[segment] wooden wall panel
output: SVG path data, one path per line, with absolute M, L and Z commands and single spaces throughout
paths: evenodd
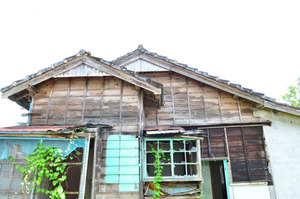
M 136 90 L 135 86 L 131 84 L 114 77 L 91 77 L 87 78 L 62 78 L 54 79 L 52 82 L 45 84 L 39 86 L 40 92 L 34 95 L 34 103 L 32 111 L 41 115 L 33 115 L 31 118 L 31 125 L 75 125 L 85 123 L 107 124 L 115 126 L 114 130 L 119 132 L 120 131 L 137 133 L 139 125 L 138 109 L 139 99 L 139 91 Z
M 141 75 L 148 77 L 152 80 L 163 85 L 163 95 L 164 105 L 157 109 L 148 107 L 153 106 L 150 102 L 145 101 L 144 108 L 145 106 L 145 115 L 150 116 L 145 119 L 146 126 L 161 125 L 193 125 L 216 124 L 229 123 L 252 122 L 259 122 L 259 118 L 254 117 L 252 110 L 255 106 L 254 103 L 244 99 L 238 98 L 229 93 L 220 90 L 176 73 L 162 72 L 156 73 L 141 73 Z

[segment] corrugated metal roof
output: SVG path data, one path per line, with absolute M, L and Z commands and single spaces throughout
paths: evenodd
M 3 132 L 39 132 L 54 131 L 64 130 L 70 128 L 74 128 L 74 126 L 13 126 L 11 127 L 4 127 L 0 128 L 0 133 Z

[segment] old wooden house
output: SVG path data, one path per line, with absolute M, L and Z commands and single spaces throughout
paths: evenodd
M 66 156 L 75 158 L 68 159 L 68 177 L 65 186 L 67 198 L 151 198 L 153 191 L 153 180 L 155 179 L 154 158 L 151 148 L 163 151 L 166 157 L 161 163 L 163 167 L 161 187 L 161 196 L 167 198 L 199 198 L 200 192 L 203 198 L 212 199 L 262 198 L 266 199 L 295 198 L 300 197 L 298 190 L 291 183 L 298 184 L 300 176 L 298 169 L 299 160 L 293 159 L 299 155 L 300 129 L 300 110 L 278 102 L 264 95 L 230 82 L 146 50 L 140 45 L 137 49 L 112 61 L 103 60 L 82 49 L 79 53 L 1 89 L 2 97 L 10 99 L 29 111 L 27 125 L 0 128 L 0 198 L 45 198 L 43 194 L 37 193 L 33 190 L 30 195 L 24 196 L 20 190 L 22 176 L 10 163 L 7 157 L 12 156 L 20 165 L 24 164 L 24 157 L 33 151 L 36 144 L 42 142 L 49 146 L 65 148 L 70 139 L 71 132 L 77 132 L 78 136 Z M 81 155 L 76 155 L 74 151 L 82 151 Z

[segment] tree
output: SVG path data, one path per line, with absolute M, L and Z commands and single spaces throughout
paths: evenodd
M 286 93 L 283 97 L 284 100 L 290 103 L 291 103 L 292 106 L 296 107 L 300 107 L 300 78 L 298 78 L 298 81 L 297 86 L 290 86 L 289 89 L 288 93 Z

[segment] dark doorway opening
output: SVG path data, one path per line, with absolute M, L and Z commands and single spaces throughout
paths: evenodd
M 223 161 L 210 161 L 209 164 L 211 176 L 211 184 L 212 188 L 213 196 L 214 199 L 227 199 L 226 182 L 225 180 L 224 169 Z

